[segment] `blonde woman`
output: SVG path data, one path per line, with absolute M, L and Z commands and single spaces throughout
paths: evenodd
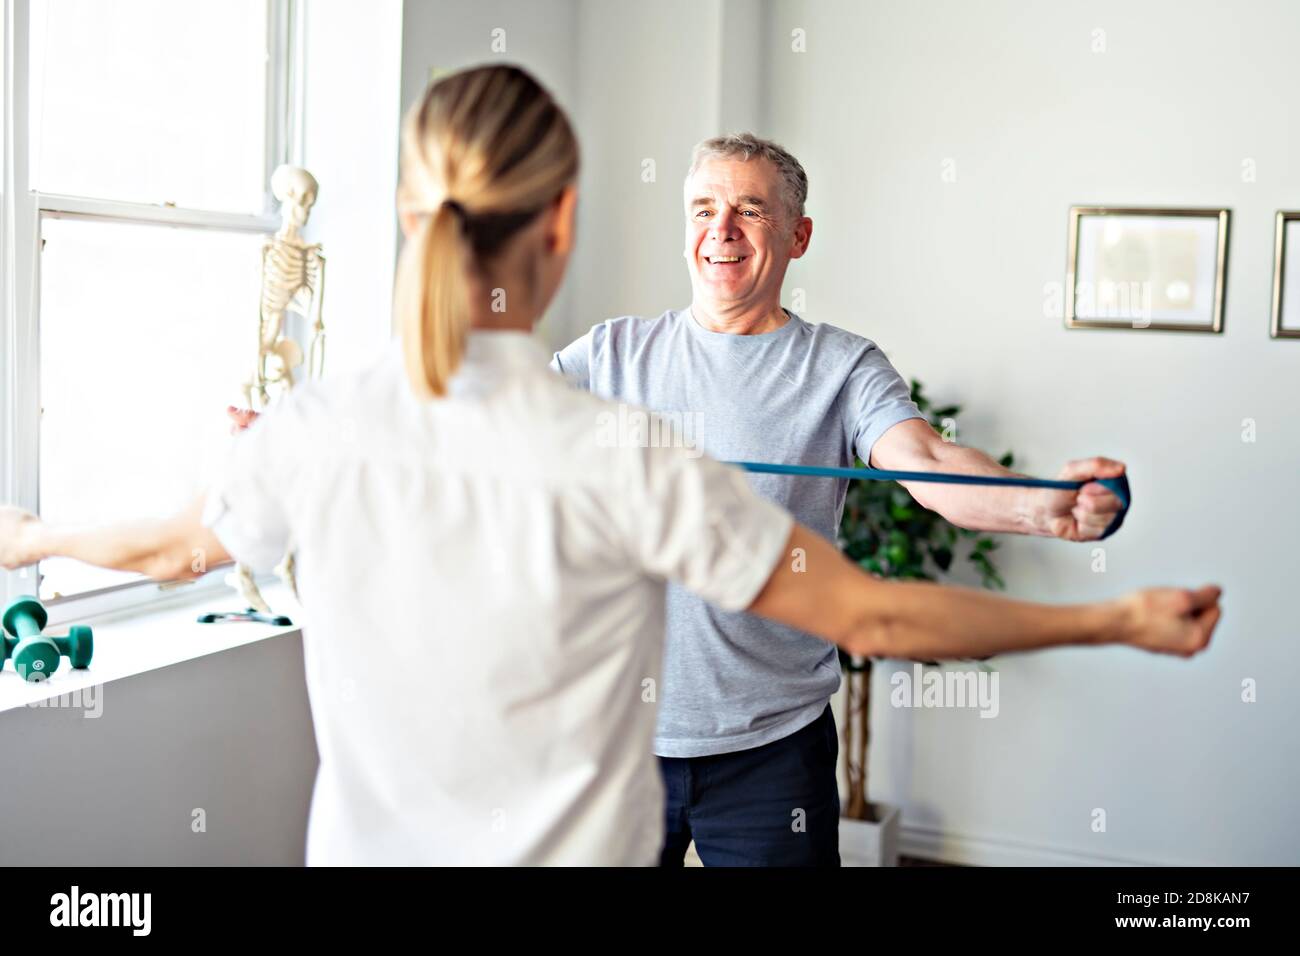
M 663 789 L 651 748 L 662 643 L 665 581 L 677 581 L 723 609 L 747 609 L 819 635 L 858 654 L 904 657 L 976 656 L 1072 643 L 1121 643 L 1186 656 L 1204 648 L 1219 617 L 1217 589 L 1146 591 L 1106 604 L 1054 607 L 1004 600 L 970 590 L 875 581 L 846 562 L 832 545 L 753 493 L 741 472 L 674 448 L 606 447 L 600 421 L 608 406 L 548 371 L 549 354 L 530 334 L 561 281 L 573 244 L 578 149 L 570 124 L 550 96 L 524 71 L 496 65 L 455 74 L 435 84 L 405 119 L 398 212 L 406 237 L 395 288 L 400 335 L 382 360 L 358 375 L 305 385 L 236 440 L 227 464 L 201 500 L 172 520 L 77 532 L 52 528 L 17 508 L 0 508 L 0 564 L 13 569 L 57 554 L 162 578 L 188 578 L 194 549 L 205 551 L 210 565 L 232 558 L 266 571 L 293 545 L 304 606 L 306 671 L 320 757 L 307 840 L 310 864 L 654 864 L 663 834 Z

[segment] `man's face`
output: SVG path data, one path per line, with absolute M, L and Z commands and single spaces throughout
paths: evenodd
M 716 159 L 705 161 L 685 183 L 686 252 L 695 300 L 722 308 L 748 304 L 779 303 L 780 290 L 789 261 L 804 254 L 810 235 L 812 220 L 794 215 L 785 207 L 777 168 L 766 159 Z

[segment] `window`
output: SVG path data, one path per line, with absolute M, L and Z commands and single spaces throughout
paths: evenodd
M 31 187 L 40 192 L 258 214 L 264 211 L 268 45 L 271 40 L 266 0 L 222 0 L 218 3 L 189 0 L 34 0 L 31 9 L 29 71 Z
M 223 407 L 242 401 L 241 386 L 255 367 L 261 244 L 278 226 L 267 184 L 275 165 L 298 159 L 297 0 L 10 0 L 6 33 L 7 71 L 4 219 L 5 349 L 0 358 L 8 386 L 0 399 L 0 474 L 6 498 L 61 524 L 98 523 L 169 515 L 199 494 L 228 437 Z M 141 578 L 55 560 L 7 577 L 5 593 L 38 593 L 57 619 L 59 605 L 83 613 L 154 599 L 161 587 Z
M 115 516 L 165 516 L 175 513 L 203 490 L 203 477 L 217 461 L 228 433 L 222 408 L 242 401 L 236 388 L 252 368 L 256 340 L 255 307 L 259 294 L 261 237 L 256 234 L 45 216 L 42 220 L 40 366 L 39 504 L 44 517 L 62 524 L 87 524 Z M 42 564 L 41 597 L 52 599 L 129 579 L 65 560 Z M 232 325 L 247 325 L 248 335 L 232 334 Z

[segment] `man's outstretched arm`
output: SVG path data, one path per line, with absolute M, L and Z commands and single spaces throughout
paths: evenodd
M 1098 483 L 1087 484 L 1077 491 L 1049 489 L 902 482 L 916 501 L 962 528 L 1057 537 L 1075 542 L 1099 539 L 1120 509 L 1119 498 Z M 999 476 L 1017 475 L 981 451 L 947 442 L 922 419 L 909 419 L 894 426 L 877 440 L 871 452 L 871 466 L 879 468 Z M 1124 463 L 1106 458 L 1088 458 L 1069 462 L 1055 477 L 1072 481 L 1116 477 L 1125 473 Z
M 781 560 L 748 611 L 830 640 L 854 655 L 903 659 L 983 658 L 990 655 L 1065 645 L 1123 644 L 1150 651 L 1188 657 L 1205 648 L 1220 617 L 1219 588 L 1210 585 L 1196 590 L 1166 588 L 1143 590 L 1117 600 L 1097 604 L 1056 606 L 1011 600 L 971 589 L 925 583 L 880 581 L 858 569 L 825 539 L 801 525 L 795 524 L 784 553 L 802 548 L 804 571 L 795 571 L 792 562 Z

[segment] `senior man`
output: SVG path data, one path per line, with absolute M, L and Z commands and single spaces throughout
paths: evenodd
M 693 289 L 690 306 L 650 318 L 625 316 L 603 322 L 555 355 L 551 366 L 583 389 L 689 422 L 702 451 L 722 460 L 754 460 L 824 466 L 851 466 L 855 454 L 876 468 L 1011 475 L 985 453 L 941 440 L 912 403 L 908 386 L 871 340 L 827 324 L 812 324 L 780 307 L 780 295 L 788 264 L 808 251 L 813 223 L 805 214 L 808 181 L 800 162 L 778 145 L 747 133 L 705 140 L 696 147 L 685 185 L 685 253 Z M 692 838 L 705 865 L 837 865 L 839 803 L 836 769 L 838 740 L 828 700 L 841 684 L 836 650 L 815 637 L 746 613 L 721 611 L 685 590 L 669 585 L 666 645 L 655 747 L 668 795 L 664 865 L 681 865 Z M 916 500 L 961 527 L 1083 540 L 1098 539 L 1121 506 L 1116 497 L 1096 482 L 1073 491 L 913 483 L 907 487 Z M 752 474 L 753 487 L 830 540 L 836 537 L 848 487 L 845 480 Z M 1095 457 L 1066 464 L 1061 479 L 1114 478 L 1125 471 L 1121 462 Z

